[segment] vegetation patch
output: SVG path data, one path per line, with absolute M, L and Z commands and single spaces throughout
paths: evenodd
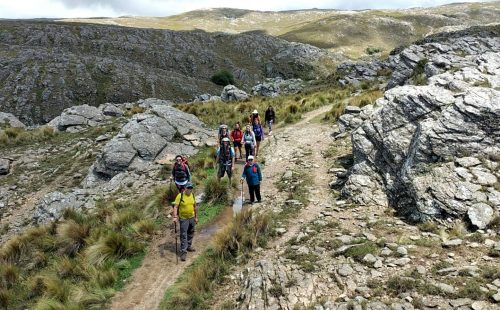
M 223 86 L 230 85 L 234 85 L 235 83 L 234 77 L 232 73 L 227 70 L 223 69 L 214 74 L 211 78 L 211 80 L 214 84 Z

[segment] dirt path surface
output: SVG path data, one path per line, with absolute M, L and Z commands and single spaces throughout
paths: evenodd
M 176 265 L 174 235 L 171 229 L 155 238 L 141 266 L 134 271 L 124 290 L 118 293 L 113 297 L 110 308 L 114 310 L 133 309 L 157 309 L 168 287 L 173 284 L 186 267 L 206 248 L 212 235 L 228 221 L 227 217 L 232 215 L 232 209 L 228 207 L 216 222 L 195 234 L 194 243 L 197 252 L 188 256 L 187 261 Z M 296 125 L 279 130 L 275 130 L 275 134 L 264 141 L 263 151 L 267 153 L 274 152 L 274 146 L 279 145 L 284 157 L 290 156 L 288 151 L 281 149 L 283 143 L 289 146 L 290 142 L 280 141 L 282 137 L 292 136 L 296 128 L 303 128 L 306 136 L 315 135 L 317 128 L 310 126 L 310 120 L 330 110 L 330 106 L 308 113 L 302 121 Z M 264 199 L 271 199 L 277 191 L 272 184 L 279 175 L 280 171 L 287 168 L 289 162 L 280 157 L 269 156 L 264 173 L 266 177 L 266 185 L 262 191 Z M 297 145 L 296 150 L 300 152 L 303 147 L 313 147 L 312 142 L 308 142 L 304 145 Z M 325 139 L 324 135 L 317 139 Z M 324 176 L 322 181 L 326 182 Z M 245 194 L 248 194 L 245 187 Z
M 285 128 L 266 141 L 264 156 L 265 160 L 263 190 L 264 202 L 253 207 L 277 213 L 295 207 L 301 208 L 288 222 L 278 223 L 276 231 L 279 235 L 263 249 L 256 249 L 247 263 L 234 268 L 221 287 L 216 290 L 211 309 L 316 309 L 320 310 L 335 309 L 398 309 L 402 310 L 425 309 L 499 309 L 493 302 L 495 292 L 500 291 L 498 260 L 491 256 L 491 245 L 500 240 L 494 232 L 468 234 L 458 220 L 446 233 L 432 224 L 419 226 L 404 222 L 394 214 L 393 209 L 379 206 L 359 206 L 339 198 L 339 190 L 345 180 L 346 171 L 352 164 L 352 148 L 349 135 L 335 140 L 331 136 L 332 126 L 318 122 L 319 116 L 329 109 L 325 107 L 307 115 L 305 119 L 296 125 Z M 288 189 L 301 185 L 307 190 L 308 202 L 304 206 L 290 198 Z M 448 245 L 446 240 L 456 240 L 456 246 Z M 330 183 L 336 190 L 330 189 Z

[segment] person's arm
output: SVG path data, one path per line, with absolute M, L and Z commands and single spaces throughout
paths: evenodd
M 235 164 L 235 151 L 233 147 L 230 148 L 231 156 L 231 164 L 233 168 Z
M 215 163 L 218 163 L 219 162 L 220 148 L 221 147 L 219 147 L 216 152 L 216 158 Z
M 253 145 L 255 147 L 257 143 L 255 136 L 255 134 L 252 130 Z
M 194 208 L 195 223 L 197 224 L 198 222 L 198 215 L 197 217 L 198 211 L 198 207 L 196 203 L 196 199 L 195 199 L 193 208 Z M 194 194 L 193 195 L 194 197 Z
M 191 175 L 189 166 L 187 164 L 185 165 L 186 167 L 187 175 L 189 183 L 191 180 Z
M 256 164 L 257 168 L 259 182 L 262 182 L 262 175 L 260 167 L 258 164 Z
M 178 220 L 178 207 L 180 203 L 180 195 L 182 194 L 178 194 L 172 206 L 173 210 L 173 215 L 172 213 L 173 218 L 173 222 L 177 222 Z
M 246 175 L 245 173 L 246 169 L 245 170 L 246 166 L 244 166 L 243 169 L 242 175 L 240 181 L 242 184 L 244 179 L 245 179 Z

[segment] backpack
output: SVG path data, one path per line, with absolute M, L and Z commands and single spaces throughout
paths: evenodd
M 257 138 L 261 138 L 262 136 L 262 128 L 260 124 L 256 124 L 254 125 L 253 126 L 253 130 L 256 137 Z
M 253 142 L 254 140 L 252 134 L 250 133 L 247 134 L 246 130 L 243 137 L 243 142 L 244 140 L 245 144 L 252 144 L 253 146 Z
M 222 163 L 227 163 L 232 161 L 231 147 L 229 145 L 225 151 L 224 146 L 221 146 L 219 150 L 219 161 Z
M 176 163 L 175 162 L 174 169 L 174 177 L 176 181 L 178 181 L 182 182 L 188 179 L 187 167 L 188 167 L 187 163 L 188 162 L 183 159 L 182 163 L 180 165 Z

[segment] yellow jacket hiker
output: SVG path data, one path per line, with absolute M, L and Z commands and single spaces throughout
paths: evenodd
M 185 192 L 178 194 L 174 202 L 173 209 L 173 219 L 174 223 L 179 222 L 180 230 L 180 257 L 182 261 L 185 261 L 187 252 L 194 252 L 195 250 L 192 246 L 193 239 L 195 230 L 195 226 L 198 222 L 197 213 L 197 208 L 194 194 L 193 193 L 193 184 L 187 183 Z

